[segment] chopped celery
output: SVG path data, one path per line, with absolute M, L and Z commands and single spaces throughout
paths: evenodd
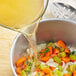
M 76 60 L 76 55 L 71 55 L 69 56 L 71 60 Z
M 66 71 L 70 71 L 70 67 L 66 69 L 68 70 Z
M 68 74 L 72 76 L 72 72 L 68 72 Z
M 49 68 L 49 66 L 43 65 L 41 63 L 40 68 L 40 69 Z
M 20 73 L 21 76 L 27 76 L 26 72 L 25 72 L 23 69 Z
M 63 76 L 63 73 L 61 71 L 57 70 L 55 70 L 55 76 Z
M 31 72 L 31 67 L 30 66 L 26 66 L 26 68 L 24 70 L 27 72 Z
M 60 64 L 61 63 L 61 59 L 59 57 L 55 56 L 53 58 L 55 62 L 59 63 Z
M 62 52 L 58 54 L 58 57 L 66 57 L 66 53 L 64 52 Z
M 28 61 L 25 61 L 25 64 L 28 64 Z
M 51 47 L 55 48 L 55 44 L 51 42 L 50 41 L 47 45 L 47 47 L 51 46 Z
M 72 73 L 74 69 L 75 71 L 76 67 L 76 64 L 71 64 L 70 66 L 70 70 Z
M 62 71 L 62 66 L 58 65 L 60 66 L 57 66 L 59 71 Z
M 38 76 L 40 76 L 40 73 L 38 73 Z
M 62 53 L 65 49 L 66 48 L 61 48 L 60 50 Z

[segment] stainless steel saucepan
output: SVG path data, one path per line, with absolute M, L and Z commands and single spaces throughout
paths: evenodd
M 76 46 L 76 23 L 72 21 L 57 19 L 47 19 L 49 20 L 44 20 L 40 22 L 39 27 L 37 30 L 37 34 L 36 35 L 37 39 L 37 43 L 45 42 L 53 40 L 55 41 L 58 40 L 63 40 L 67 45 L 71 45 L 70 46 L 75 48 Z M 21 34 L 18 34 L 15 39 L 12 45 L 11 49 L 10 58 L 11 66 L 14 76 L 18 76 L 17 75 L 15 71 L 15 64 L 17 59 L 23 54 L 25 50 L 28 46 L 28 42 L 26 38 Z

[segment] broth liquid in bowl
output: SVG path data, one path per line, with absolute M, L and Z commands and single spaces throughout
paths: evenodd
M 42 15 L 44 7 L 44 0 L 0 0 L 0 12 L 1 10 L 0 15 L 0 24 L 1 24 L 6 27 L 10 29 L 14 29 L 12 30 L 18 31 L 24 34 L 28 40 L 33 50 L 33 52 L 35 56 L 36 60 L 37 59 L 37 55 L 36 40 L 35 35 L 38 24 L 34 26 L 37 26 L 32 30 L 33 33 L 31 34 L 32 33 L 27 34 L 29 33 L 26 34 L 26 33 L 28 30 L 31 31 L 31 30 L 30 29 L 34 27 L 32 25 L 31 23 L 36 20 L 36 19 Z M 28 27 L 29 26 L 31 26 L 32 27 L 26 30 L 25 29 Z M 28 25 L 30 24 L 31 24 L 31 25 Z M 23 31 L 25 30 L 25 32 Z M 33 31 L 34 29 L 34 32 Z

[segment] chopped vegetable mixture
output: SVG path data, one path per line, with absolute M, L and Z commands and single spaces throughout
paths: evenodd
M 16 72 L 18 76 L 76 76 L 76 51 L 74 50 L 71 51 L 69 47 L 67 47 L 65 43 L 61 40 L 58 41 L 54 43 L 53 42 L 45 43 L 46 44 L 45 48 L 41 48 L 38 53 L 39 63 L 37 67 L 35 64 L 36 62 L 34 61 L 34 57 L 33 57 L 27 56 L 29 57 L 24 56 L 20 57 L 16 62 Z

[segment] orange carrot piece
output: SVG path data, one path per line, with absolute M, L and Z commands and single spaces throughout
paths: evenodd
M 70 61 L 70 58 L 69 57 L 65 57 L 60 59 L 66 63 Z
M 73 76 L 76 76 L 76 70 L 73 71 Z
M 40 71 L 41 72 L 37 72 L 35 76 L 40 76 L 44 76 L 44 73 Z M 38 74 L 39 74 L 40 75 L 38 75 Z
M 75 62 L 76 60 L 71 60 L 71 62 Z
M 18 59 L 16 63 L 17 68 L 18 67 L 22 65 L 26 60 L 26 57 L 22 57 Z
M 53 72 L 54 71 L 55 67 L 50 66 L 50 68 Z
M 49 50 L 51 50 L 46 53 L 45 52 L 45 56 L 51 56 L 52 52 L 52 47 L 48 47 Z
M 61 47 L 64 47 L 65 49 L 66 46 L 62 40 L 60 40 L 56 43 Z
M 22 75 L 18 75 L 16 76 L 20 76 Z
M 39 52 L 40 55 L 44 55 L 44 51 L 46 50 L 42 50 Z
M 55 48 L 53 51 L 53 54 L 57 54 L 61 52 L 59 50 Z
M 48 47 L 49 51 L 50 49 L 50 54 L 52 54 L 52 47 Z
M 48 52 L 44 55 L 50 57 L 51 56 L 50 52 Z
M 28 61 L 31 57 L 29 56 L 27 57 Z
M 54 58 L 52 57 L 57 56 L 57 54 L 53 54 L 49 57 Z
M 22 69 L 25 69 L 26 65 L 25 62 L 22 66 Z
M 63 62 L 61 62 L 60 64 L 62 67 L 63 63 Z
M 42 56 L 40 59 L 41 61 L 46 62 L 51 58 L 48 56 Z
M 52 74 L 51 75 L 51 70 L 48 68 L 44 68 L 46 69 L 42 69 L 42 73 L 43 72 L 47 75 L 51 76 Z
M 72 76 L 70 74 L 66 73 L 65 72 L 64 76 Z
M 46 75 L 44 76 L 51 76 L 48 74 Z
M 70 52 L 70 50 L 66 48 L 65 51 L 65 53 L 69 54 Z
M 22 70 L 21 67 L 17 67 L 16 69 L 16 73 L 19 74 L 20 74 L 21 70 Z

